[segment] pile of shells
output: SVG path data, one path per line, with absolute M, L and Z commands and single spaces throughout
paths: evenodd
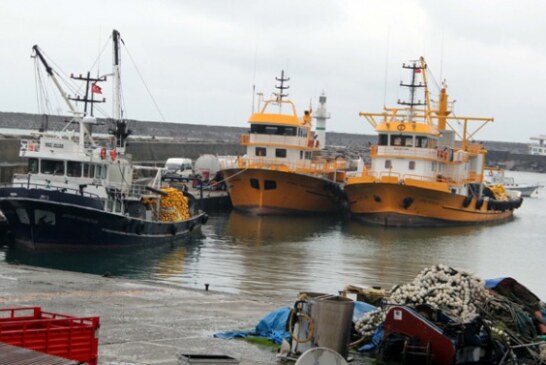
M 412 282 L 393 288 L 386 300 L 388 304 L 414 306 L 420 304 L 427 304 L 435 309 L 439 309 L 459 323 L 466 323 L 477 317 L 479 308 L 490 295 L 485 288 L 483 280 L 468 271 L 457 269 L 444 265 L 437 265 L 431 268 L 424 269 Z M 383 323 L 388 306 L 366 314 L 356 323 L 356 330 L 366 337 L 372 336 L 378 324 Z

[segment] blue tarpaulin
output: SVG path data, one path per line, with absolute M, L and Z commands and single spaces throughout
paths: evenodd
M 268 314 L 262 318 L 253 330 L 234 331 L 224 332 L 214 334 L 214 337 L 225 339 L 242 338 L 249 336 L 253 336 L 264 337 L 277 344 L 281 344 L 283 339 L 290 340 L 290 334 L 287 330 L 287 326 L 291 308 L 289 307 L 282 307 Z M 355 301 L 355 304 L 353 312 L 353 322 L 361 318 L 366 313 L 377 308 L 367 303 Z
M 214 334 L 214 337 L 225 339 L 242 338 L 249 336 L 257 336 L 266 338 L 277 344 L 281 344 L 283 339 L 290 340 L 290 333 L 286 330 L 287 326 L 288 318 L 290 314 L 290 307 L 282 307 L 268 314 L 263 318 L 259 322 L 253 330 L 223 332 Z

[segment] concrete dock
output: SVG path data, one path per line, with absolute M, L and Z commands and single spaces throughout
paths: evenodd
M 99 339 L 99 365 L 177 364 L 177 353 L 226 354 L 239 359 L 241 364 L 276 364 L 274 349 L 238 340 L 224 340 L 213 338 L 215 332 L 253 328 L 262 317 L 273 309 L 291 304 L 264 298 L 246 298 L 217 292 L 182 288 L 169 285 L 137 281 L 8 264 L 0 261 L 0 307 L 41 306 L 43 310 L 78 316 L 100 316 L 101 324 Z

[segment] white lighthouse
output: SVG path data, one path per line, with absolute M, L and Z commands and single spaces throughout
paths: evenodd
M 326 97 L 324 91 L 319 98 L 319 106 L 317 110 L 313 113 L 313 117 L 316 119 L 316 124 L 315 133 L 321 149 L 325 148 L 326 136 L 325 137 L 326 129 L 326 120 L 330 118 L 330 113 L 326 109 Z

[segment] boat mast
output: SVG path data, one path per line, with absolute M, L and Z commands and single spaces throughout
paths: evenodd
M 113 40 L 113 70 L 114 84 L 113 107 L 113 117 L 116 122 L 121 120 L 120 99 L 120 49 L 119 45 L 120 35 L 117 30 L 113 30 L 112 36 Z
M 280 81 L 280 85 L 275 85 L 275 88 L 279 89 L 279 92 L 273 94 L 276 96 L 276 100 L 279 104 L 279 112 L 281 111 L 282 107 L 282 101 L 283 97 L 288 97 L 289 94 L 284 94 L 284 90 L 290 89 L 288 88 L 290 87 L 283 84 L 291 79 L 287 77 L 285 79 L 284 74 L 284 70 L 281 70 L 281 78 L 275 77 L 276 81 Z
M 71 112 L 75 115 L 79 114 L 78 113 L 72 103 L 70 102 L 69 97 L 65 92 L 61 86 L 54 73 L 52 68 L 49 65 L 42 54 L 37 44 L 32 47 L 35 54 L 38 58 L 42 63 L 46 70 L 49 76 L 53 81 L 56 87 L 59 91 L 63 99 L 69 108 Z
M 114 135 L 115 141 L 115 146 L 119 153 L 125 153 L 126 139 L 130 133 L 130 129 L 128 131 L 126 123 L 123 119 L 121 107 L 121 85 L 120 66 L 121 58 L 120 41 L 123 42 L 118 31 L 114 29 L 112 34 L 113 44 L 113 71 L 114 83 L 113 108 L 114 130 L 110 132 Z
M 426 79 L 424 74 L 426 66 L 422 57 L 420 60 L 421 64 L 416 63 L 419 61 L 414 61 L 409 65 L 403 64 L 402 68 L 411 70 L 412 73 L 411 78 L 411 83 L 405 84 L 401 81 L 399 86 L 408 87 L 409 90 L 410 101 L 404 101 L 398 100 L 398 104 L 408 106 L 408 117 L 407 115 L 408 122 L 413 122 L 414 117 L 416 113 L 415 107 L 420 106 L 427 106 L 427 110 L 428 108 L 427 103 L 420 100 L 416 100 L 416 90 L 419 88 L 425 88 L 425 94 L 427 94 L 426 83 Z M 417 83 L 416 79 L 418 74 L 423 74 L 423 78 L 424 82 Z M 427 122 L 429 121 L 427 115 Z

